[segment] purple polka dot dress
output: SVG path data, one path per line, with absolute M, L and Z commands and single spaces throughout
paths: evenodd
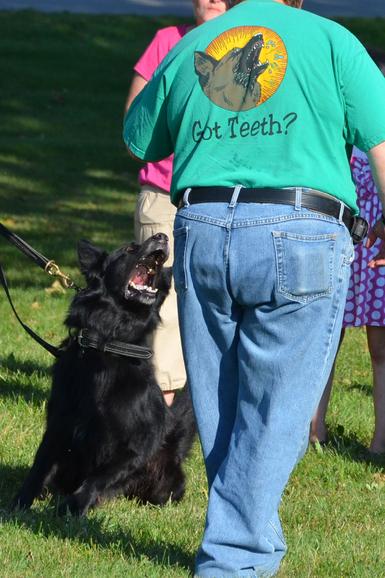
M 372 326 L 385 326 L 385 266 L 374 269 L 368 269 L 368 263 L 378 251 L 378 246 L 381 241 L 377 240 L 372 248 L 366 249 L 363 242 L 355 247 L 355 259 L 352 264 L 352 271 L 345 309 L 343 327 Z M 356 186 L 360 214 L 372 225 L 381 217 L 381 207 L 367 157 L 364 153 L 354 148 L 351 162 L 351 166 Z

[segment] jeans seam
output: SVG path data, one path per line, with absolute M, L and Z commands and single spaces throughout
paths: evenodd
M 324 368 L 330 356 L 331 338 L 334 332 L 334 328 L 335 326 L 339 308 L 337 306 L 337 303 L 339 303 L 339 307 L 343 307 L 340 302 L 341 301 L 340 296 L 342 289 L 344 280 L 343 271 L 347 269 L 346 263 L 340 266 L 338 277 L 338 285 L 334 289 L 334 293 L 331 308 L 330 322 L 328 334 L 327 353 L 324 357 Z M 334 311 L 333 315 L 333 305 L 335 304 Z M 323 375 L 324 371 L 320 374 Z M 348 280 L 345 281 L 348 283 Z
M 173 265 L 174 273 L 174 280 L 175 290 L 181 295 L 185 294 L 188 290 L 187 275 L 186 259 L 187 249 L 187 245 L 189 233 L 189 226 L 184 226 L 174 230 L 174 241 L 178 238 L 183 237 L 183 261 L 182 265 L 183 277 L 183 284 L 177 285 L 176 280 L 177 276 L 175 274 L 176 267 L 175 266 L 176 261 L 175 260 L 175 254 L 174 257 L 174 267 Z
M 231 234 L 231 230 L 227 228 L 226 233 L 226 238 L 224 246 L 224 253 L 223 257 L 224 261 L 224 266 L 225 276 L 227 280 L 228 278 L 228 274 L 229 256 L 230 250 Z
M 227 220 L 225 219 L 218 219 L 214 217 L 212 217 L 190 213 L 185 210 L 184 210 L 182 214 L 179 210 L 178 212 L 178 216 L 182 217 L 182 218 L 201 222 L 219 226 L 220 227 L 226 228 L 227 226 Z
M 281 541 L 282 545 L 285 549 L 286 551 L 287 546 L 284 540 L 284 538 L 282 534 L 278 531 L 274 524 L 270 521 L 268 523 L 273 530 L 280 541 Z
M 314 214 L 308 212 L 301 214 L 294 214 L 282 215 L 275 217 L 252 219 L 246 219 L 238 221 L 232 217 L 232 228 L 236 228 L 256 226 L 260 226 L 278 223 L 282 223 L 287 221 L 308 219 L 311 220 L 319 220 L 332 223 L 346 228 L 344 224 L 338 221 L 335 217 L 329 216 L 314 212 Z M 187 207 L 180 209 L 178 212 L 183 218 L 215 225 L 222 227 L 227 227 L 229 222 L 229 218 L 219 219 L 214 217 L 188 212 Z
M 323 221 L 333 223 L 340 226 L 346 226 L 342 223 L 341 223 L 335 218 L 331 216 L 323 215 L 316 213 L 314 215 L 309 213 L 300 214 L 296 213 L 296 214 L 283 215 L 276 217 L 271 217 L 264 219 L 256 219 L 250 220 L 236 221 L 232 224 L 234 228 L 243 227 L 266 225 L 279 223 L 283 223 L 288 221 L 299 220 L 305 220 L 303 219 L 312 220 Z

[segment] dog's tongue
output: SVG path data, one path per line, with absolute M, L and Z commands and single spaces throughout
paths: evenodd
M 132 278 L 132 282 L 137 285 L 146 285 L 148 280 L 148 276 L 147 271 L 145 267 L 139 266 L 137 269 L 135 276 Z

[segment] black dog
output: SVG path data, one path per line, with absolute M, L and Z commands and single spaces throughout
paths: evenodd
M 176 398 L 171 409 L 164 403 L 163 396 L 156 382 L 145 339 L 154 329 L 159 321 L 159 310 L 170 288 L 171 272 L 162 267 L 168 255 L 168 240 L 165 234 L 157 234 L 146 241 L 142 246 L 131 244 L 109 254 L 85 241 L 80 242 L 78 250 L 81 270 L 88 285 L 77 294 L 72 303 L 66 322 L 71 336 L 61 344 L 61 354 L 53 369 L 53 385 L 48 405 L 46 430 L 31 469 L 13 504 L 16 508 L 29 508 L 45 487 L 67 496 L 59 511 L 82 515 L 102 500 L 121 494 L 155 504 L 164 504 L 168 499 L 178 500 L 183 496 L 185 484 L 181 464 L 191 447 L 195 430 L 190 400 L 187 390 Z

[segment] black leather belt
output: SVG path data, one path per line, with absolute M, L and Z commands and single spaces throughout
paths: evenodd
M 294 205 L 296 204 L 296 188 L 290 188 L 286 189 L 278 188 L 241 188 L 238 197 L 237 202 L 246 203 L 264 203 Z M 314 189 L 301 188 L 301 207 L 340 219 L 341 202 L 334 198 Z M 214 202 L 223 202 L 230 203 L 235 187 L 219 187 L 195 187 L 191 189 L 188 195 L 188 204 L 192 204 Z M 355 222 L 351 209 L 345 206 L 342 215 L 342 220 L 350 232 Z M 183 194 L 179 203 L 178 208 L 184 207 Z

